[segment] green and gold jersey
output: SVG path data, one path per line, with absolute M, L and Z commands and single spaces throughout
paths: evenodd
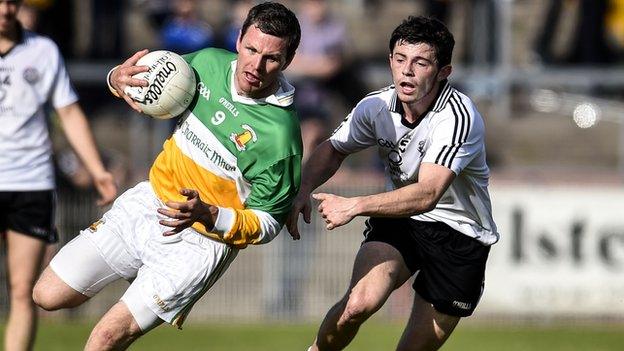
M 300 184 L 302 145 L 299 123 L 293 105 L 294 88 L 281 76 L 280 89 L 274 94 L 261 100 L 242 97 L 237 94 L 234 88 L 233 77 L 236 65 L 236 55 L 228 51 L 217 49 L 205 49 L 185 56 L 197 75 L 197 89 L 195 99 L 181 117 L 173 134 L 164 144 L 163 150 L 155 161 L 150 171 L 149 179 L 158 197 L 163 201 L 186 201 L 178 191 L 182 188 L 197 189 L 203 202 L 219 206 L 219 214 L 214 228 L 206 228 L 198 221 L 193 226 L 196 230 L 209 237 L 238 247 L 268 242 L 276 236 L 284 223 Z

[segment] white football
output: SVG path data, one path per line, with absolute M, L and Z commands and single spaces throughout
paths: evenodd
M 127 87 L 124 91 L 127 95 L 137 102 L 143 112 L 157 119 L 167 119 L 176 117 L 186 110 L 193 99 L 196 88 L 196 81 L 193 69 L 181 56 L 170 51 L 161 50 L 151 52 L 140 58 L 136 64 L 138 66 L 149 66 L 149 71 L 137 74 L 132 77 L 147 80 L 149 85 L 145 87 Z

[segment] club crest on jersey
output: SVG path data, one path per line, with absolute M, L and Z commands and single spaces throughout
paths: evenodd
M 247 124 L 240 125 L 245 130 L 240 133 L 231 133 L 230 139 L 235 145 L 238 150 L 242 151 L 246 150 L 246 145 L 250 142 L 257 142 L 257 136 L 254 130 Z
M 27 82 L 32 85 L 39 81 L 40 77 L 39 73 L 35 68 L 29 67 L 23 71 L 23 77 L 26 81 Z

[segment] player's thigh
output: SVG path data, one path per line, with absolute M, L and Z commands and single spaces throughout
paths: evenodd
M 371 308 L 378 309 L 386 300 L 392 291 L 401 286 L 411 275 L 411 273 L 405 264 L 399 251 L 391 245 L 381 242 L 374 241 L 364 243 L 361 247 L 356 256 L 349 288 L 348 298 L 351 303 L 359 304 L 363 304 Z
M 15 294 L 29 294 L 40 271 L 41 264 L 46 245 L 46 243 L 40 239 L 17 232 L 13 230 L 7 230 L 7 235 L 6 239 L 7 245 L 7 264 L 8 274 L 11 291 Z
M 34 294 L 35 299 L 40 306 L 47 309 L 54 309 L 68 307 L 73 307 L 85 301 L 96 294 L 108 284 L 121 278 L 110 266 L 96 247 L 85 235 L 81 234 L 65 245 L 54 257 L 41 276 L 35 287 Z
M 448 338 L 460 320 L 460 317 L 452 316 L 437 311 L 431 304 L 415 293 L 412 310 L 407 324 L 399 343 L 397 350 L 403 351 L 428 350 L 438 350 Z

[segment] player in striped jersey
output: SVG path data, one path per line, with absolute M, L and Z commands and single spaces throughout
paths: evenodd
M 433 350 L 441 347 L 461 318 L 472 314 L 482 293 L 485 265 L 490 248 L 499 238 L 491 213 L 491 206 L 487 188 L 489 175 L 485 152 L 483 121 L 472 100 L 448 84 L 447 78 L 451 72 L 451 59 L 454 42 L 453 36 L 441 22 L 423 17 L 410 17 L 395 29 L 391 37 L 389 61 L 394 84 L 363 98 L 329 139 L 317 147 L 304 169 L 301 188 L 294 205 L 288 228 L 294 238 L 298 239 L 297 216 L 302 212 L 306 221 L 310 220 L 310 194 L 336 172 L 347 155 L 375 145 L 386 168 L 387 192 L 373 195 L 348 198 L 324 193 L 311 195 L 319 202 L 318 209 L 330 230 L 346 224 L 357 216 L 368 216 L 364 241 L 355 259 L 351 283 L 345 296 L 329 311 L 321 325 L 312 350 L 341 350 L 355 337 L 359 326 L 384 304 L 390 293 L 415 275 L 413 286 L 415 294 L 411 315 L 398 346 L 399 350 Z
M 272 241 L 283 225 L 299 187 L 302 147 L 298 118 L 292 105 L 294 90 L 282 74 L 293 58 L 300 39 L 300 28 L 296 16 L 281 4 L 268 2 L 252 7 L 243 26 L 237 44 L 238 55 L 224 50 L 209 48 L 184 56 L 198 75 L 197 93 L 189 108 L 181 115 L 176 129 L 151 168 L 148 182 L 143 182 L 122 194 L 104 216 L 62 249 L 42 275 L 34 291 L 35 301 L 47 310 L 77 306 L 92 297 L 110 282 L 123 278 L 132 282 L 121 299 L 104 315 L 91 333 L 85 349 L 124 349 L 141 335 L 164 322 L 180 327 L 194 304 L 222 275 L 241 249 L 250 244 L 261 244 Z M 136 54 L 109 74 L 111 90 L 135 108 L 139 107 L 122 92 L 127 85 L 146 85 L 144 81 L 132 78 L 136 73 L 146 71 L 148 67 L 134 65 L 147 51 Z

